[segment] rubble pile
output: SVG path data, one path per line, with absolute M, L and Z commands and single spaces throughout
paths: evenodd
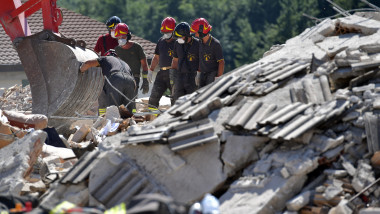
M 59 202 L 68 201 L 79 206 L 103 206 L 107 209 L 145 193 L 158 193 L 171 197 L 180 203 L 191 204 L 202 199 L 207 192 L 219 197 L 221 213 L 373 213 L 379 211 L 380 201 L 379 171 L 380 163 L 379 117 L 380 103 L 380 21 L 377 13 L 357 13 L 348 17 L 325 20 L 282 45 L 278 45 L 265 54 L 261 60 L 238 68 L 226 74 L 216 82 L 198 90 L 192 94 L 182 97 L 170 108 L 149 123 L 138 125 L 129 120 L 121 134 L 117 132 L 114 125 L 119 122 L 118 110 L 109 108 L 106 116 L 91 124 L 79 123 L 77 131 L 70 136 L 65 149 L 72 152 L 65 158 L 57 156 L 44 161 L 46 167 L 39 167 L 40 172 L 44 172 L 43 179 L 50 186 L 41 199 L 42 207 L 55 207 Z M 19 192 L 19 183 L 7 186 L 6 191 Z M 52 163 L 60 164 L 67 169 L 60 174 Z M 77 147 L 87 147 L 86 152 L 78 152 Z M 55 173 L 56 178 L 47 178 Z M 72 158 L 77 160 L 63 163 Z M 13 143 L 4 148 L 12 148 Z M 26 166 L 23 171 L 31 171 Z
M 0 89 L 0 107 L 2 110 L 19 111 L 31 111 L 32 107 L 32 99 L 30 87 L 29 85 L 24 87 L 20 85 L 16 85 L 7 89 L 1 88 Z

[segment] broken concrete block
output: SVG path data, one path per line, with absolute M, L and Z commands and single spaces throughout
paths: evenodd
M 352 88 L 352 92 L 358 95 L 360 95 L 364 93 L 366 91 L 373 91 L 375 88 L 375 84 L 371 83 L 373 84 L 364 85 L 366 86 L 356 87 Z
M 120 148 L 120 141 L 126 137 L 119 134 L 105 139 L 100 145 L 104 149 L 109 149 L 116 148 L 122 155 L 134 161 L 156 180 L 159 183 L 165 187 L 174 198 L 179 201 L 186 202 L 200 198 L 204 193 L 211 192 L 219 185 L 224 182 L 227 177 L 223 170 L 223 166 L 220 157 L 220 143 L 216 142 L 208 143 L 201 146 L 194 147 L 172 153 L 165 152 L 165 150 L 156 147 L 169 147 L 165 145 L 156 144 L 147 146 L 139 144 L 137 145 L 124 145 Z M 168 160 L 175 160 L 176 156 L 184 161 L 176 161 L 168 164 Z M 182 164 L 185 160 L 185 165 Z
M 326 19 L 325 19 L 320 23 L 316 26 L 314 27 L 318 33 L 326 37 L 330 36 L 334 33 L 335 27 L 335 20 L 330 20 L 332 19 L 328 18 Z
M 380 109 L 380 97 L 376 97 L 374 101 L 373 102 L 372 107 L 377 110 Z
M 360 209 L 359 214 L 376 214 L 380 213 L 380 208 L 378 207 L 370 207 L 366 208 Z
M 253 170 L 254 173 L 257 174 L 265 174 L 269 172 L 271 168 L 272 164 L 272 159 L 267 159 L 263 160 L 259 160 L 256 164 L 255 168 Z
M 269 139 L 265 137 L 247 136 L 243 136 L 233 135 L 228 137 L 227 141 L 225 145 L 224 150 L 221 156 L 222 159 L 225 164 L 224 169 L 229 176 L 236 172 L 236 170 L 240 170 L 243 167 L 249 162 L 258 160 L 258 154 L 256 148 L 262 147 Z
M 343 143 L 345 139 L 342 135 L 334 139 L 335 138 L 330 138 L 325 135 L 321 135 L 317 134 L 312 137 L 311 141 L 310 145 L 311 144 L 315 147 L 316 151 L 323 152 L 325 152 L 330 149 L 335 148 Z
M 286 206 L 288 210 L 292 211 L 296 211 L 300 210 L 300 209 L 308 204 L 310 200 L 311 194 L 311 193 L 309 190 L 298 195 L 286 203 Z
M 324 174 L 327 174 L 325 175 L 330 176 L 334 178 L 342 178 L 346 177 L 348 173 L 347 172 L 346 170 L 338 170 L 330 169 L 326 169 L 325 171 L 324 169 Z
M 364 114 L 365 128 L 365 132 L 367 137 L 367 141 L 368 149 L 370 153 L 373 153 L 380 150 L 380 136 L 378 130 L 380 129 L 380 125 L 379 116 L 377 115 L 375 115 L 371 112 L 367 112 Z
M 36 162 L 39 155 L 41 154 L 43 145 L 47 136 L 46 132 L 40 131 L 34 131 L 23 138 L 15 141 L 11 144 L 5 147 L 0 150 L 0 165 L 2 166 L 0 169 L 0 193 L 4 194 L 13 193 L 19 195 L 23 186 L 24 178 L 28 178 L 33 170 L 33 166 Z
M 290 177 L 290 174 L 286 168 L 287 167 L 283 167 L 280 172 L 282 176 L 286 179 L 286 178 Z
M 87 124 L 83 124 L 74 134 L 71 138 L 70 140 L 74 142 L 78 143 L 82 142 L 90 131 L 90 127 Z
M 347 161 L 343 158 L 342 159 L 342 165 L 346 170 L 350 176 L 354 176 L 356 172 L 356 168 L 351 163 Z
M 353 209 L 352 211 L 347 204 L 348 201 L 344 199 L 340 201 L 339 204 L 331 209 L 330 210 L 328 213 L 331 214 L 351 214 L 353 213 Z
M 319 186 L 314 190 L 318 193 L 323 193 L 326 189 L 327 187 L 322 185 L 320 186 Z
M 354 176 L 351 182 L 354 189 L 358 192 L 359 192 L 369 185 L 370 184 L 375 181 L 374 172 L 373 174 L 372 168 L 370 165 L 361 160 L 360 160 L 358 164 L 358 166 Z
M 327 200 L 331 200 L 337 196 L 341 193 L 343 192 L 343 188 L 341 186 L 329 185 L 325 190 L 323 194 L 323 197 Z
M 292 176 L 285 180 L 278 171 L 267 178 L 263 187 L 253 186 L 245 186 L 231 188 L 219 199 L 221 204 L 220 209 L 220 213 L 229 213 L 233 214 L 246 213 L 275 213 L 283 210 L 286 206 L 286 202 L 292 198 L 297 192 L 299 192 L 306 180 L 306 176 L 300 175 Z
M 305 175 L 318 167 L 318 158 L 316 157 L 314 158 L 297 158 L 293 160 L 289 161 L 284 164 L 287 169 L 290 173 L 292 175 Z
M 25 129 L 32 128 L 39 130 L 39 129 L 43 129 L 47 127 L 48 119 L 45 115 L 39 114 L 32 114 L 28 115 L 21 113 L 12 111 L 8 111 L 4 110 L 3 113 L 8 119 L 10 123 L 10 125 Z
M 344 117 L 343 116 L 342 121 L 346 122 L 349 121 L 357 119 L 360 115 L 360 113 L 356 111 L 352 111 Z
M 355 29 L 359 30 L 362 34 L 367 35 L 371 35 L 377 32 L 379 28 L 380 22 L 374 19 L 370 19 L 368 18 L 362 17 L 355 15 L 351 15 L 351 16 L 339 18 L 337 21 L 340 22 L 340 25 L 348 28 Z
M 11 130 L 11 126 L 7 124 L 4 124 L 0 122 L 0 149 L 8 145 L 14 141 L 15 139 L 15 138 Z
M 113 105 L 114 106 L 111 106 L 107 107 L 106 111 L 105 118 L 111 121 L 111 123 L 115 123 L 116 121 L 120 119 L 120 115 L 118 107 L 117 107 Z

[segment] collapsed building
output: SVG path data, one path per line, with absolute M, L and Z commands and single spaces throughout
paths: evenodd
M 380 211 L 380 188 L 377 183 L 380 163 L 379 119 L 380 99 L 380 79 L 378 74 L 380 63 L 380 17 L 378 13 L 367 12 L 336 19 L 327 19 L 280 45 L 273 46 L 259 61 L 239 67 L 223 75 L 221 79 L 182 98 L 154 120 L 142 126 L 132 125 L 126 131 L 106 138 L 80 157 L 75 163 L 66 164 L 68 170 L 57 175 L 41 199 L 41 204 L 46 207 L 53 206 L 62 201 L 69 201 L 80 206 L 102 206 L 110 208 L 122 202 L 127 202 L 137 195 L 147 193 L 158 193 L 169 196 L 181 203 L 190 204 L 200 200 L 208 192 L 219 197 L 221 213 L 274 213 L 278 212 L 295 213 L 371 213 Z M 11 181 L 32 175 L 32 169 L 43 149 L 42 143 L 47 136 L 43 131 L 36 131 L 1 149 L 0 193 L 11 192 L 20 194 L 23 183 Z M 38 173 L 51 176 L 53 170 L 47 166 Z M 23 166 L 23 172 L 13 170 L 17 164 Z M 15 151 L 23 151 L 25 155 L 15 155 Z M 65 157 L 52 161 L 60 164 Z M 67 159 L 75 157 L 72 152 Z

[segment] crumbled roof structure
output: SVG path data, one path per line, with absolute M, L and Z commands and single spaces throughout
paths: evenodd
M 199 200 L 207 193 L 213 193 L 220 199 L 220 213 L 359 213 L 379 213 L 380 187 L 378 183 L 380 161 L 379 117 L 380 107 L 380 21 L 378 13 L 367 12 L 334 19 L 326 19 L 283 44 L 275 46 L 258 61 L 245 65 L 225 74 L 217 81 L 189 95 L 182 97 L 169 109 L 146 126 L 130 126 L 126 132 L 109 137 L 97 145 L 97 150 L 84 154 L 74 166 L 50 188 L 40 203 L 46 208 L 64 200 L 87 206 L 95 206 L 101 204 L 107 208 L 129 200 L 134 196 L 145 193 L 158 193 L 169 196 L 181 203 L 191 204 Z M 12 192 L 18 190 L 7 187 L 6 191 Z

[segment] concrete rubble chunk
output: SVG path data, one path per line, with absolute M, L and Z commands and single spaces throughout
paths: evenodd
M 274 213 L 281 210 L 286 206 L 286 202 L 292 198 L 300 189 L 303 185 L 306 180 L 306 177 L 302 175 L 298 175 L 292 176 L 285 180 L 280 174 L 274 174 L 268 178 L 263 187 L 253 186 L 247 186 L 235 187 L 231 190 L 226 193 L 219 199 L 221 203 L 220 209 L 221 213 L 229 213 L 233 214 L 244 213 Z
M 19 195 L 21 191 L 23 185 L 24 179 L 28 179 L 28 178 L 32 171 L 34 163 L 36 163 L 38 157 L 42 151 L 42 147 L 47 136 L 46 132 L 40 131 L 34 131 L 23 138 L 16 141 L 0 150 L 0 165 L 2 166 L 0 169 L 0 193 L 4 194 L 13 193 Z M 14 154 L 10 157 L 9 154 Z
M 78 143 L 82 142 L 86 137 L 89 132 L 90 132 L 90 128 L 87 124 L 83 124 L 74 134 L 70 139 L 69 141 L 72 141 Z
M 4 110 L 3 113 L 8 119 L 11 125 L 21 128 L 28 129 L 26 128 L 42 129 L 46 128 L 48 123 L 48 119 L 45 115 L 39 114 L 30 114 L 28 115 L 21 113 L 13 111 L 8 111 Z
M 224 170 L 229 176 L 233 175 L 238 170 L 245 166 L 248 163 L 259 159 L 256 147 L 257 148 L 262 147 L 264 143 L 266 143 L 269 139 L 265 137 L 247 136 L 241 136 L 233 135 L 228 137 L 227 141 L 225 145 L 224 150 L 221 157 L 225 165 Z
M 346 27 L 349 28 L 354 28 L 360 30 L 361 33 L 365 35 L 370 35 L 376 33 L 380 27 L 380 22 L 376 20 L 372 19 L 370 19 L 354 15 L 351 16 L 338 19 L 341 25 Z
M 324 170 L 324 174 L 325 174 L 334 178 L 342 178 L 346 177 L 348 173 L 347 172 L 346 170 L 342 170 L 326 169 L 328 170 Z
M 343 192 L 343 188 L 340 186 L 339 186 L 332 185 L 328 186 L 325 190 L 323 194 L 323 197 L 328 200 L 330 200 L 337 196 L 341 193 Z
M 364 114 L 365 128 L 365 133 L 366 131 L 368 149 L 370 153 L 372 153 L 380 150 L 380 140 L 379 131 L 378 131 L 380 127 L 379 125 L 380 121 L 379 120 L 379 116 L 369 112 L 368 112 Z
M 361 94 L 368 90 L 374 90 L 375 88 L 375 84 L 369 84 L 364 86 L 358 87 L 356 87 L 352 88 L 353 93 L 360 94 Z
M 309 190 L 298 195 L 286 203 L 286 206 L 289 211 L 299 211 L 300 209 L 310 203 L 311 192 Z
M 341 200 L 339 204 L 331 209 L 330 210 L 328 213 L 329 214 L 352 214 L 353 212 L 353 211 L 347 204 L 347 200 Z
M 115 123 L 119 118 L 120 120 L 120 115 L 118 107 L 114 106 L 110 106 L 106 108 L 105 118 L 111 121 L 111 123 Z
M 378 207 L 368 207 L 370 208 L 366 208 L 360 209 L 359 214 L 376 214 L 380 213 L 380 208 Z
M 316 147 L 316 151 L 322 152 L 326 152 L 326 151 L 334 148 L 340 145 L 344 142 L 344 136 L 339 136 L 334 139 L 334 138 L 327 137 L 326 135 L 321 135 L 317 134 L 312 137 L 310 145 L 311 144 Z
M 1 114 L 2 110 L 24 110 L 31 106 L 30 89 L 17 87 L 0 91 L 0 147 L 0 193 L 29 193 L 45 191 L 41 182 L 50 173 L 57 173 L 63 178 L 50 186 L 48 194 L 41 199 L 42 205 L 54 205 L 64 200 L 86 206 L 101 205 L 108 208 L 123 202 L 128 202 L 136 195 L 154 192 L 169 196 L 181 203 L 192 203 L 199 200 L 207 193 L 220 193 L 220 213 L 355 213 L 361 208 L 361 212 L 373 212 L 368 207 L 379 207 L 380 188 L 378 184 L 367 187 L 374 182 L 380 168 L 379 110 L 380 106 L 380 13 L 373 12 L 334 19 L 325 19 L 315 26 L 304 30 L 300 35 L 287 40 L 285 44 L 274 45 L 259 61 L 247 64 L 226 73 L 216 82 L 180 98 L 175 104 L 152 121 L 147 121 L 145 113 L 140 117 L 133 117 L 126 121 L 121 119 L 118 107 L 109 106 L 105 115 L 87 121 L 79 120 L 71 124 L 80 129 L 67 140 L 72 143 L 66 148 L 57 149 L 46 145 L 42 146 L 44 132 L 31 140 L 36 131 L 29 134 L 21 128 L 16 128 Z M 77 149 L 84 147 L 98 150 L 79 155 Z M 17 140 L 24 131 L 26 135 Z
M 355 111 L 352 111 L 348 114 L 343 118 L 342 117 L 342 121 L 346 122 L 349 121 L 357 119 L 361 114 L 360 113 Z
M 374 172 L 373 174 L 372 168 L 369 164 L 361 160 L 360 160 L 356 171 L 352 181 L 352 185 L 354 189 L 358 192 L 359 192 L 362 190 L 374 181 L 375 181 Z

